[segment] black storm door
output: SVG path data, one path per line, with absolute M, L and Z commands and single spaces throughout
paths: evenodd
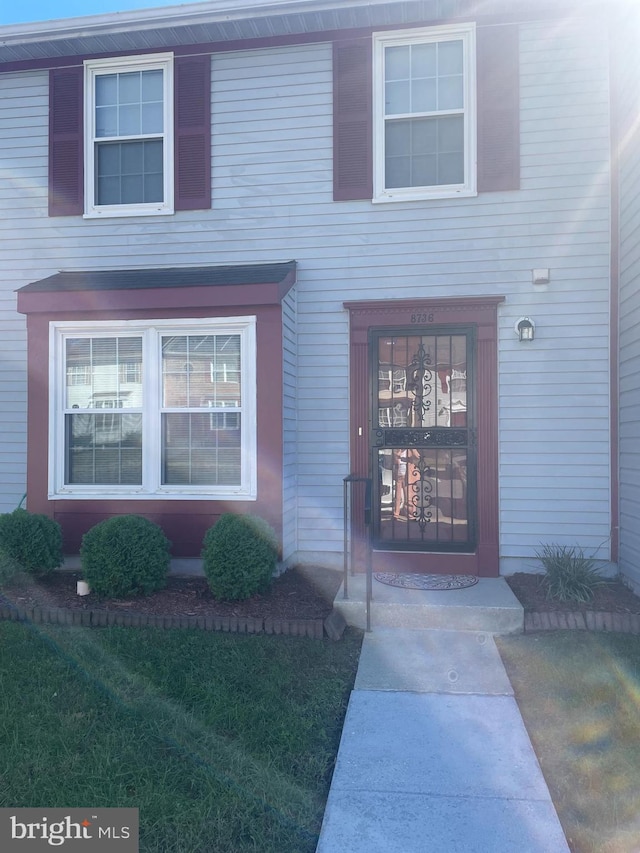
M 476 545 L 476 451 L 474 413 L 474 333 L 472 328 L 442 327 L 418 328 L 371 331 L 370 343 L 372 374 L 371 460 L 373 484 L 373 534 L 375 547 L 387 550 L 440 551 L 471 551 Z

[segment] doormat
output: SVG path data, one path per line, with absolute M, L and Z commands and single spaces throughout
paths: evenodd
M 445 575 L 410 573 L 375 573 L 374 576 L 377 581 L 387 585 L 409 589 L 434 590 L 450 590 L 466 588 L 475 585 L 478 581 L 478 577 L 469 575 Z

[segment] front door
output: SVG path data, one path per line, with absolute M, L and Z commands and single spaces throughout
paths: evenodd
M 356 478 L 351 504 L 351 522 L 359 571 L 366 563 L 368 541 L 372 543 L 371 561 L 374 571 L 474 574 L 485 578 L 499 575 L 498 408 L 497 312 L 503 296 L 462 298 L 398 299 L 346 302 L 350 326 L 351 441 L 349 474 Z M 373 488 L 372 512 L 366 513 L 362 480 L 370 477 Z
M 469 327 L 429 327 L 371 330 L 370 343 L 372 400 L 370 444 L 371 472 L 373 487 L 373 547 L 391 551 L 450 552 L 472 552 L 476 545 L 476 458 L 474 390 L 475 331 Z

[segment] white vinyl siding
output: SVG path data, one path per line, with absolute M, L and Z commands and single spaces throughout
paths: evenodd
M 349 472 L 349 336 L 344 300 L 505 295 L 499 314 L 501 556 L 505 570 L 528 567 L 541 542 L 576 544 L 607 557 L 610 522 L 609 405 L 609 231 L 607 66 L 600 21 L 582 19 L 567 27 L 521 24 L 521 73 L 522 189 L 515 192 L 482 193 L 476 197 L 372 205 L 370 201 L 332 202 L 332 49 L 329 43 L 218 54 L 212 58 L 213 208 L 208 211 L 184 211 L 168 217 L 96 221 L 79 217 L 46 218 L 47 103 L 45 71 L 0 78 L 2 92 L 18 87 L 31 106 L 28 124 L 1 125 L 6 167 L 1 178 L 9 204 L 0 244 L 6 292 L 60 270 L 260 263 L 297 259 L 296 312 L 295 451 L 288 444 L 293 428 L 293 378 L 285 379 L 285 500 L 289 506 L 294 487 L 297 495 L 297 550 L 302 554 L 338 555 L 342 548 L 342 480 Z M 519 345 L 512 327 L 519 316 L 531 316 L 536 324 L 536 341 Z M 13 358 L 18 399 L 24 400 L 24 362 Z M 533 287 L 531 269 L 550 268 L 551 284 Z M 7 501 L 22 490 L 0 484 Z M 16 329 L 23 329 L 23 319 L 13 315 Z M 285 370 L 291 370 L 292 356 L 285 355 Z M 24 451 L 23 438 L 10 445 Z M 7 181 L 7 173 L 28 180 Z
M 619 566 L 622 573 L 632 584 L 636 590 L 640 590 L 640 529 L 638 523 L 640 516 L 640 208 L 640 137 L 633 119 L 627 121 L 621 119 L 626 131 L 622 136 L 620 150 L 620 306 L 620 348 L 619 371 L 620 412 L 619 433 L 620 479 L 619 488 L 620 534 Z M 621 39 L 620 46 L 626 50 L 616 78 L 620 116 L 636 116 L 640 99 L 640 60 L 637 49 L 640 32 L 640 14 L 630 6 L 622 30 L 615 38 Z
M 47 197 L 48 89 L 46 72 L 14 73 L 0 75 L 0 162 L 4 165 L 0 169 L 0 262 L 3 268 L 0 283 L 0 512 L 9 512 L 17 507 L 26 490 L 27 389 L 26 384 L 26 325 L 24 316 L 17 314 L 15 289 L 33 279 L 33 261 L 38 255 L 37 246 L 24 241 L 37 218 L 46 215 Z M 49 258 L 45 268 L 51 268 Z

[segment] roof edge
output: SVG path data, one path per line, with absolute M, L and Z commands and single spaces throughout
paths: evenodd
M 30 293 L 91 291 L 124 289 L 137 290 L 171 288 L 219 286 L 270 283 L 292 286 L 296 280 L 296 260 L 253 264 L 235 264 L 175 267 L 152 267 L 61 271 L 23 286 L 17 290 L 18 294 Z
M 183 26 L 240 20 L 291 13 L 300 14 L 318 11 L 344 8 L 346 0 L 256 0 L 239 4 L 233 0 L 209 0 L 205 3 L 189 3 L 172 6 L 51 20 L 40 22 L 29 22 L 0 26 L 0 45 L 6 46 L 81 37 L 86 38 L 106 31 L 110 33 L 127 32 L 133 27 L 137 30 L 156 29 L 177 24 Z M 353 7 L 366 7 L 388 4 L 390 0 L 348 0 L 347 5 Z

